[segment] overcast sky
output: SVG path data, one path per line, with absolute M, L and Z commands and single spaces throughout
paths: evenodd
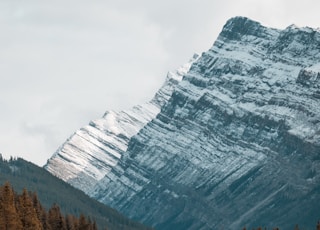
M 93 119 L 101 117 L 106 110 L 118 110 L 128 108 L 136 104 L 149 100 L 164 81 L 167 72 L 186 62 L 195 52 L 200 54 L 210 48 L 224 24 L 230 18 L 236 16 L 245 16 L 258 21 L 264 25 L 282 29 L 292 24 L 300 26 L 320 27 L 320 0 L 163 0 L 159 1 L 141 0 L 120 0 L 116 1 L 102 0 L 56 0 L 52 1 L 34 0 L 0 0 L 0 151 L 5 157 L 18 156 L 42 166 L 55 151 L 73 132 Z

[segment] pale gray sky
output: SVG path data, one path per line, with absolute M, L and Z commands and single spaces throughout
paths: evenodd
M 228 19 L 235 16 L 245 16 L 258 21 L 264 25 L 282 29 L 293 23 L 300 26 L 320 27 L 320 0 L 175 0 L 163 0 L 159 1 L 141 0 L 132 1 L 128 0 L 111 1 L 107 0 L 57 0 L 53 1 L 33 0 L 0 0 L 0 151 L 5 157 L 20 156 L 41 166 L 73 132 L 93 119 L 101 117 L 105 111 L 110 109 L 117 110 L 128 108 L 136 104 L 149 100 L 164 81 L 167 72 L 186 62 L 195 52 L 200 53 L 209 49 Z

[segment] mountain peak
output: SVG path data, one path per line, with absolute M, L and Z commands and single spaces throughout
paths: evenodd
M 230 40 L 240 40 L 242 36 L 246 36 L 250 35 L 255 36 L 260 36 L 263 31 L 265 28 L 260 23 L 245 17 L 238 16 L 232 18 L 228 20 L 224 26 L 222 31 L 220 34 L 220 36 L 224 37 Z

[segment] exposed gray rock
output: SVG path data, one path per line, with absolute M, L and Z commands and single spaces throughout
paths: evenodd
M 123 152 L 120 159 L 94 186 L 88 193 L 102 202 L 112 206 L 130 217 L 161 229 L 240 229 L 244 226 L 251 227 L 263 226 L 270 227 L 278 226 L 282 229 L 292 229 L 296 223 L 312 229 L 319 217 L 318 204 L 320 197 L 320 108 L 318 82 L 320 70 L 320 32 L 309 28 L 298 28 L 292 25 L 284 30 L 267 28 L 258 23 L 244 17 L 236 17 L 228 21 L 211 49 L 205 53 L 191 66 L 190 70 L 176 86 L 169 100 L 161 106 L 161 112 L 137 133 L 130 138 L 127 151 Z
M 54 175 L 60 178 L 90 195 L 93 186 L 101 180 L 118 162 L 123 153 L 127 150 L 129 140 L 133 135 L 137 134 L 140 129 L 154 118 L 160 112 L 160 108 L 167 103 L 175 87 L 181 80 L 183 75 L 187 73 L 192 63 L 199 57 L 196 53 L 189 62 L 174 71 L 170 71 L 167 75 L 166 81 L 151 101 L 124 111 L 117 112 L 113 111 L 107 111 L 102 118 L 92 121 L 86 126 L 75 132 L 56 152 L 48 161 L 44 168 Z

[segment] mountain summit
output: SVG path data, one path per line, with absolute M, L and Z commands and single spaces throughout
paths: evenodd
M 115 208 L 132 218 L 139 220 L 158 229 L 239 229 L 245 226 L 250 227 L 262 226 L 271 227 L 277 226 L 281 229 L 292 229 L 297 222 L 302 227 L 312 228 L 319 217 L 317 202 L 320 197 L 320 31 L 308 27 L 302 28 L 290 26 L 283 30 L 264 27 L 259 23 L 243 17 L 235 17 L 228 21 L 212 47 L 193 62 L 190 68 L 181 73 L 181 81 L 175 81 L 162 104 L 158 104 L 158 110 L 149 116 L 128 136 L 116 131 L 119 123 L 113 122 L 92 122 L 89 128 L 81 129 L 62 146 L 47 163 L 46 169 L 84 191 L 94 198 Z M 150 110 L 142 109 L 129 119 L 120 119 L 128 123 Z M 114 121 L 118 121 L 119 115 L 113 115 Z M 81 141 L 72 138 L 78 134 Z M 113 138 L 105 137 L 112 133 Z M 116 139 L 121 145 L 115 144 Z M 92 131 L 98 129 L 99 133 Z

